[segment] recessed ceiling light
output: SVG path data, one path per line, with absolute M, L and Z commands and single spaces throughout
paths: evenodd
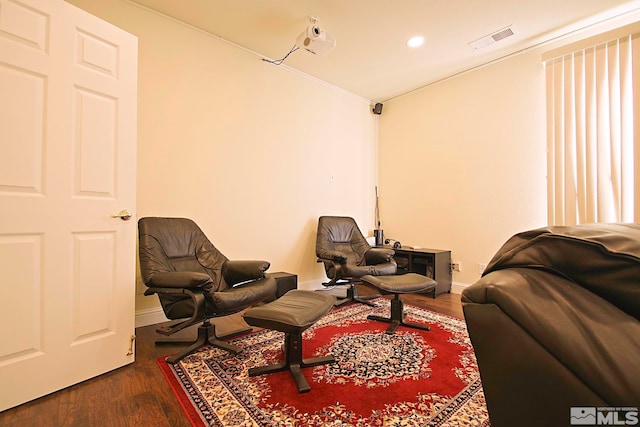
M 407 46 L 411 47 L 412 48 L 416 48 L 420 46 L 424 43 L 424 37 L 420 36 L 414 36 L 407 41 Z

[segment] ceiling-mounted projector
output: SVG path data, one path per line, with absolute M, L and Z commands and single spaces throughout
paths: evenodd
M 296 40 L 296 45 L 299 47 L 317 55 L 323 55 L 331 51 L 335 48 L 336 42 L 335 38 L 317 25 L 317 19 L 314 17 L 309 17 L 310 23 L 305 31 L 298 36 Z

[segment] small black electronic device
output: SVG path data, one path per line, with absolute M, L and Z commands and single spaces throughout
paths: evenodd
M 398 249 L 401 248 L 402 245 L 401 242 L 391 239 L 385 239 L 385 244 L 390 245 L 392 241 L 394 242 L 392 246 L 394 249 Z

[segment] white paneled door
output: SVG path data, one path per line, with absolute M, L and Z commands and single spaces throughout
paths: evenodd
M 0 301 L 0 411 L 4 410 L 133 362 L 136 224 L 135 217 L 128 221 L 112 217 L 124 209 L 135 209 L 136 104 L 137 90 L 137 38 L 61 0 L 0 0 Z

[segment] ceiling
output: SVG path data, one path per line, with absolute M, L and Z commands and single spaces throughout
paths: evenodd
M 640 8 L 640 0 L 398 0 L 180 0 L 133 0 L 134 2 L 189 24 L 272 60 L 283 58 L 294 45 L 298 35 L 307 29 L 307 16 L 315 16 L 320 27 L 336 39 L 336 49 L 320 57 L 301 49 L 291 54 L 283 64 L 374 102 L 380 102 L 557 37 L 562 34 Z M 477 50 L 470 47 L 468 43 L 494 33 L 510 26 L 514 35 Z M 415 35 L 422 35 L 425 41 L 423 46 L 413 49 L 407 47 L 406 40 Z

